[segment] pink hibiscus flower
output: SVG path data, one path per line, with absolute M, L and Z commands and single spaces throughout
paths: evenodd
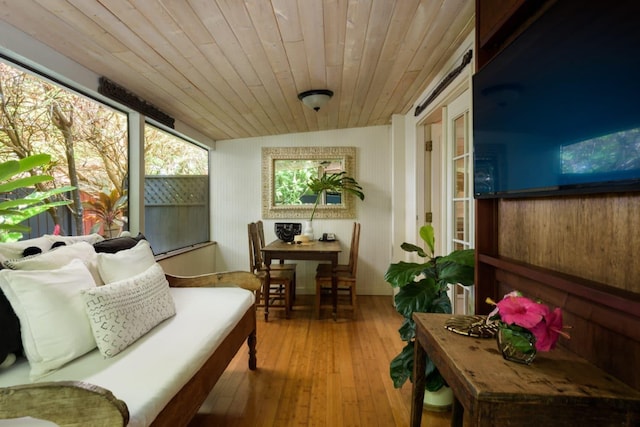
M 537 303 L 525 297 L 519 296 L 509 296 L 496 304 L 502 321 L 509 325 L 514 324 L 527 329 L 531 329 L 540 323 L 549 310 L 546 306 Z
M 560 308 L 555 308 L 553 311 L 547 310 L 547 314 L 544 316 L 544 320 L 530 330 L 536 338 L 536 349 L 539 351 L 549 351 L 554 348 L 558 339 L 560 334 L 567 335 L 562 332 L 563 326 L 562 313 Z

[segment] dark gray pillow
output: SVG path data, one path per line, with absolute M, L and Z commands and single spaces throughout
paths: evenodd
M 14 353 L 14 354 L 18 355 L 22 354 L 23 349 L 22 344 L 19 320 L 9 302 L 2 291 L 0 289 L 0 364 L 4 361 L 8 354 Z
M 109 253 L 116 253 L 122 250 L 129 249 L 133 247 L 141 240 L 146 240 L 145 236 L 141 233 L 138 233 L 137 237 L 125 236 L 109 239 L 94 243 L 93 245 L 96 251 L 96 252 Z

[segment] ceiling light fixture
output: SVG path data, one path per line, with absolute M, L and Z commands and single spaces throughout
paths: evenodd
M 333 95 L 333 93 L 331 90 L 323 89 L 316 89 L 303 92 L 298 94 L 298 98 L 302 101 L 303 104 L 317 112 L 318 110 L 326 104 Z

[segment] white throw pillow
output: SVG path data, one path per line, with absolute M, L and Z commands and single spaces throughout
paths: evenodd
M 175 315 L 175 307 L 164 272 L 159 264 L 154 264 L 148 270 L 134 277 L 95 288 L 85 290 L 82 292 L 91 326 L 99 351 L 106 357 L 111 357 L 119 353 L 164 320 Z
M 49 240 L 52 244 L 56 242 L 63 242 L 67 245 L 71 245 L 75 244 L 79 242 L 86 242 L 92 244 L 105 240 L 104 237 L 97 233 L 93 233 L 88 235 L 74 236 L 52 235 L 45 234 L 43 237 Z
M 98 253 L 98 267 L 99 273 L 104 283 L 110 283 L 130 278 L 143 272 L 156 263 L 155 258 L 151 249 L 149 242 L 145 240 L 141 240 L 132 248 L 120 251 L 116 253 Z
M 29 239 L 11 243 L 0 243 L 0 257 L 2 261 L 7 260 L 22 258 L 24 249 L 28 247 L 39 247 L 43 253 L 47 251 L 51 248 L 53 242 L 45 237 L 39 237 L 37 238 Z
M 86 266 L 79 260 L 74 260 L 67 265 L 55 270 L 35 271 L 0 270 L 0 287 L 6 296 L 20 321 L 22 342 L 25 354 L 31 366 L 30 376 L 34 380 L 95 348 L 96 345 L 86 313 L 81 290 L 96 286 Z
M 3 265 L 7 268 L 14 270 L 48 270 L 57 269 L 68 264 L 74 259 L 80 259 L 88 268 L 93 278 L 96 285 L 100 285 L 104 284 L 98 271 L 97 262 L 97 254 L 92 244 L 80 241 L 81 242 L 67 246 L 60 246 L 42 254 L 35 255 L 22 258 L 4 261 Z

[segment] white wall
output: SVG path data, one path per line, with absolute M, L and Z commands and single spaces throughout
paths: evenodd
M 212 187 L 213 214 L 212 233 L 217 244 L 216 267 L 218 271 L 249 268 L 247 224 L 261 219 L 261 147 L 328 146 L 355 146 L 357 150 L 355 178 L 364 189 L 365 201 L 356 200 L 357 218 L 336 220 L 314 219 L 314 234 L 319 235 L 324 232 L 334 232 L 343 244 L 344 250 L 340 258 L 341 263 L 348 263 L 348 247 L 354 220 L 361 223 L 358 272 L 358 294 L 391 295 L 391 288 L 384 280 L 383 276 L 391 260 L 391 155 L 389 126 L 372 127 L 292 134 L 216 142 L 216 150 L 212 152 L 212 173 L 215 178 Z M 314 278 L 316 262 L 298 261 L 298 291 L 303 294 L 315 292 Z M 277 220 L 264 220 L 266 241 L 275 240 L 273 225 Z M 304 220 L 290 220 L 295 223 Z

